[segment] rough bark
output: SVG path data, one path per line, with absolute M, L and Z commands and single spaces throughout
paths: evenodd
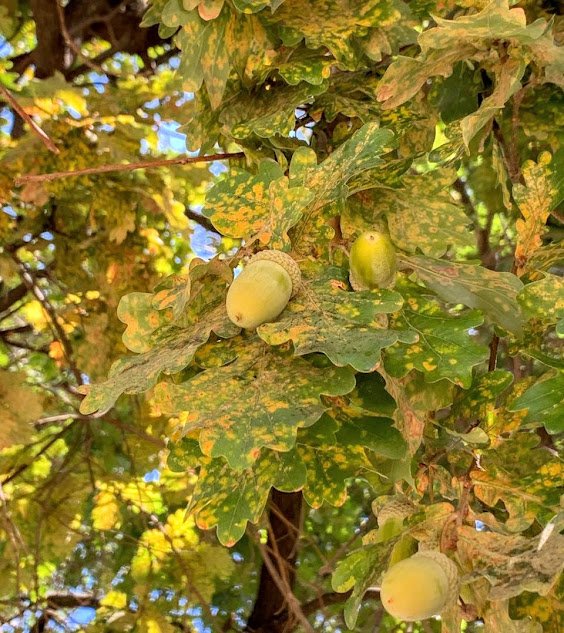
M 280 513 L 270 512 L 269 517 L 272 531 L 268 538 L 267 547 L 270 551 L 277 551 L 286 564 L 290 586 L 294 585 L 297 553 L 297 544 L 301 527 L 302 505 L 302 492 L 292 493 L 283 493 L 273 489 L 271 496 L 271 503 L 277 507 Z M 253 609 L 247 623 L 247 632 L 252 633 L 282 633 L 289 631 L 289 624 L 293 618 L 285 597 L 280 591 L 264 563 L 261 568 L 259 585 Z M 285 519 L 280 518 L 279 513 L 283 515 Z

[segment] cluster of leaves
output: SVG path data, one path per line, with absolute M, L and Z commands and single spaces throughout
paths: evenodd
M 538 2 L 440 2 L 389 0 L 153 0 L 143 20 L 178 46 L 178 62 L 149 78 L 124 76 L 98 92 L 66 84 L 61 77 L 27 82 L 16 96 L 62 150 L 56 157 L 40 150 L 40 138 L 3 139 L 0 232 L 6 244 L 2 278 L 13 287 L 21 276 L 39 292 L 5 317 L 10 328 L 33 326 L 35 350 L 24 332 L 2 336 L 0 386 L 10 418 L 0 459 L 7 517 L 0 542 L 6 566 L 17 560 L 18 572 L 4 574 L 2 591 L 44 597 L 48 586 L 85 587 L 93 576 L 104 594 L 91 630 L 162 630 L 195 618 L 182 595 L 183 586 L 213 625 L 212 605 L 242 626 L 255 583 L 249 523 L 268 529 L 265 513 L 271 489 L 302 493 L 308 508 L 295 591 L 303 605 L 326 591 L 351 592 L 343 615 L 350 630 L 374 630 L 373 609 L 365 597 L 403 545 L 444 550 L 457 563 L 462 581 L 462 601 L 432 625 L 448 633 L 463 631 L 556 633 L 561 630 L 563 523 L 560 499 L 564 470 L 558 454 L 564 431 L 564 282 L 562 109 L 564 80 L 563 21 Z M 235 272 L 247 255 L 266 247 L 288 251 L 302 269 L 303 285 L 278 319 L 243 333 L 226 318 L 225 295 Z M 190 152 L 244 152 L 226 168 L 195 167 L 76 179 L 14 188 L 11 178 L 22 173 L 74 169 L 137 159 L 141 141 L 158 150 L 153 122 L 175 120 Z M 401 268 L 394 288 L 354 292 L 348 284 L 347 252 L 354 238 L 370 227 L 390 234 Z M 396 496 L 409 499 L 414 509 L 396 532 L 369 531 L 358 548 L 341 549 L 361 523 Z M 37 407 L 58 414 L 64 390 L 76 396 L 77 388 L 85 397 L 63 426 L 36 424 L 30 443 L 13 437 L 14 430 L 37 418 Z M 204 205 L 197 221 L 220 237 L 204 259 L 195 258 L 196 241 L 184 212 Z M 336 631 L 340 614 L 334 606 L 313 626 Z M 71 494 L 79 511 L 56 512 Z M 160 470 L 158 484 L 142 479 L 152 467 Z M 382 632 L 398 625 L 380 611 Z M 240 588 L 235 602 L 227 596 L 229 580 Z M 223 549 L 202 531 L 215 527 Z M 23 416 L 14 402 L 34 398 Z M 48 501 L 38 501 L 42 488 L 51 491 Z

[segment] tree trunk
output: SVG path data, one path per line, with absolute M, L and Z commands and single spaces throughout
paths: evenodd
M 297 543 L 301 529 L 302 503 L 302 492 L 292 493 L 285 493 L 272 489 L 270 501 L 279 510 L 278 514 L 271 510 L 269 516 L 272 532 L 269 536 L 267 544 L 269 551 L 278 551 L 282 559 L 287 563 L 288 576 L 289 584 L 293 587 L 295 576 L 295 566 L 297 555 Z M 264 563 L 261 568 L 259 587 L 253 609 L 248 621 L 246 630 L 250 633 L 282 633 L 289 630 L 289 624 L 292 617 L 285 596 L 281 593 Z M 285 516 L 285 520 L 280 518 L 279 513 Z

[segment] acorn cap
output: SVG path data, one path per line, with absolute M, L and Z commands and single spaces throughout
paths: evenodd
M 408 516 L 414 513 L 415 507 L 411 501 L 404 497 L 400 497 L 393 499 L 384 505 L 377 514 L 378 524 L 381 528 L 388 519 L 396 519 L 403 521 Z
M 351 270 L 351 272 L 349 272 L 349 281 L 351 286 L 353 290 L 357 292 L 370 289 L 369 288 L 369 287 L 356 280 Z
M 301 272 L 296 262 L 290 255 L 278 250 L 264 250 L 253 255 L 246 264 L 247 267 L 258 261 L 265 260 L 271 261 L 281 266 L 289 274 L 292 284 L 292 292 L 291 297 L 294 297 L 299 291 L 301 283 Z
M 426 557 L 431 559 L 438 564 L 443 570 L 448 580 L 449 593 L 445 605 L 445 609 L 456 604 L 460 593 L 460 585 L 458 569 L 455 563 L 443 553 L 435 550 L 423 550 L 425 551 L 420 551 L 413 557 Z

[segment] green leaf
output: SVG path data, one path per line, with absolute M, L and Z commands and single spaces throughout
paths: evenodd
M 208 93 L 212 109 L 218 108 L 222 100 L 231 66 L 226 33 L 230 15 L 228 10 L 225 6 L 220 15 L 215 19 L 208 21 L 203 20 L 195 11 L 183 13 L 179 18 L 182 28 L 176 37 L 176 43 L 182 52 L 181 61 L 177 71 L 185 83 L 185 90 L 197 92 L 204 81 Z
M 529 318 L 537 317 L 547 321 L 552 322 L 564 318 L 564 278 L 551 274 L 547 274 L 542 280 L 526 285 L 524 289 L 518 294 L 517 298 L 526 316 Z
M 238 333 L 239 329 L 229 321 L 225 308 L 226 279 L 232 275 L 225 263 L 213 259 L 208 265 L 199 263 L 191 269 L 192 297 L 185 313 L 181 319 L 152 330 L 148 346 L 144 346 L 147 309 L 152 303 L 154 295 L 144 295 L 140 302 L 125 301 L 120 318 L 125 318 L 126 308 L 140 308 L 140 312 L 127 312 L 130 334 L 127 340 L 138 349 L 147 349 L 143 353 L 123 358 L 113 364 L 107 382 L 81 387 L 81 392 L 87 394 L 81 404 L 81 412 L 86 414 L 109 409 L 121 394 L 143 392 L 154 386 L 162 373 L 174 374 L 188 365 L 199 347 L 206 343 L 212 331 L 227 338 Z M 163 311 L 154 310 L 151 306 L 149 314 L 163 315 Z
M 163 413 L 175 414 L 186 412 L 181 418 L 181 430 L 184 435 L 194 429 L 200 429 L 200 445 L 204 453 L 212 457 L 225 456 L 232 468 L 239 469 L 247 468 L 258 458 L 262 445 L 283 452 L 294 447 L 297 429 L 313 424 L 327 407 L 320 400 L 321 394 L 336 396 L 348 393 L 354 388 L 354 375 L 347 369 L 315 367 L 305 360 L 292 358 L 275 351 L 269 351 L 266 345 L 256 342 L 248 345 L 238 360 L 226 366 L 206 370 L 183 384 L 160 383 L 155 390 L 155 401 Z
M 401 378 L 414 368 L 424 373 L 426 382 L 434 382 L 445 378 L 464 388 L 468 388 L 472 382 L 472 368 L 487 359 L 489 355 L 488 348 L 473 341 L 469 331 L 483 323 L 483 317 L 477 310 L 460 315 L 451 315 L 441 309 L 437 303 L 424 297 L 417 286 L 402 278 L 396 284 L 396 288 L 402 295 L 405 302 L 399 316 L 393 320 L 394 327 L 411 331 L 417 334 L 418 340 L 412 344 L 397 343 L 387 349 L 385 355 L 385 365 L 388 372 L 396 378 Z
M 405 268 L 412 268 L 423 283 L 445 300 L 457 304 L 461 303 L 469 307 L 479 309 L 496 324 L 512 332 L 519 333 L 522 328 L 522 316 L 516 296 L 523 287 L 522 283 L 514 274 L 494 271 L 479 266 L 443 261 L 420 256 L 402 257 Z
M 379 576 L 384 570 L 395 541 L 389 540 L 382 543 L 368 545 L 349 554 L 338 566 L 332 577 L 332 588 L 341 594 L 353 588 L 353 593 L 346 603 L 344 612 L 346 625 L 350 630 L 355 628 L 359 610 L 365 593 L 377 580 Z
M 243 536 L 248 522 L 257 523 L 263 511 L 272 485 L 285 492 L 297 491 L 304 485 L 306 475 L 305 468 L 298 454 L 294 451 L 283 453 L 263 449 L 253 466 L 240 471 L 234 471 L 223 458 L 202 458 L 202 464 L 190 506 L 191 510 L 195 513 L 197 525 L 203 529 L 209 529 L 217 525 L 218 540 L 224 545 L 229 547 L 233 545 Z
M 545 373 L 537 382 L 514 401 L 510 404 L 509 411 L 527 410 L 526 422 L 542 423 L 550 434 L 556 434 L 564 431 L 564 371 Z
M 509 59 L 496 70 L 496 80 L 495 87 L 492 93 L 481 102 L 479 109 L 475 112 L 465 117 L 460 123 L 464 141 L 467 147 L 476 135 L 498 112 L 507 102 L 521 87 L 521 80 L 525 72 L 527 65 L 525 61 L 520 59 Z
M 306 0 L 286 0 L 273 15 L 270 20 L 292 30 L 293 43 L 304 37 L 309 48 L 315 49 L 326 46 L 343 68 L 354 68 L 356 64 L 356 54 L 353 38 L 365 35 L 370 27 L 388 26 L 401 19 L 401 13 L 396 9 L 393 0 L 350 0 L 345 11 L 339 0 L 317 0 L 313 3 Z
M 415 253 L 418 249 L 426 255 L 433 257 L 442 257 L 449 246 L 456 247 L 471 246 L 474 242 L 474 235 L 465 226 L 470 222 L 463 209 L 455 204 L 447 189 L 457 177 L 454 170 L 445 169 L 416 175 L 405 175 L 402 179 L 402 189 L 378 190 L 375 195 L 377 201 L 373 213 L 382 212 L 386 214 L 392 240 L 404 251 Z
M 343 409 L 339 412 L 330 412 L 338 419 L 339 427 L 337 433 L 337 444 L 342 445 L 359 445 L 383 457 L 394 460 L 404 458 L 407 451 L 407 444 L 398 429 L 394 427 L 394 421 L 389 418 L 368 416 L 361 413 Z
M 290 301 L 287 307 L 277 321 L 260 325 L 257 331 L 260 337 L 271 345 L 279 345 L 291 340 L 297 355 L 319 352 L 326 354 L 333 364 L 340 366 L 350 365 L 358 371 L 366 372 L 371 371 L 379 364 L 381 350 L 401 339 L 407 342 L 416 341 L 416 335 L 410 332 L 400 332 L 386 327 L 385 323 L 379 323 L 379 315 L 397 311 L 402 305 L 401 297 L 393 291 L 380 289 L 360 292 L 346 292 L 346 273 L 337 267 L 320 267 L 311 271 L 312 278 L 303 282 L 301 292 Z
M 315 95 L 324 92 L 327 88 L 326 84 L 314 87 L 306 83 L 295 86 L 284 86 L 267 90 L 263 86 L 250 94 L 242 96 L 232 105 L 223 111 L 220 118 L 223 124 L 223 132 L 237 139 L 242 139 L 254 134 L 263 138 L 268 138 L 276 135 L 287 136 L 294 130 L 295 122 L 295 111 L 298 106 L 307 104 L 312 102 Z
M 133 352 L 142 353 L 148 351 L 153 345 L 151 338 L 152 333 L 163 326 L 172 323 L 174 316 L 172 309 L 160 311 L 153 307 L 153 294 L 136 292 L 123 296 L 118 305 L 117 316 L 127 327 L 122 337 L 124 345 Z
M 275 249 L 283 249 L 289 245 L 288 230 L 297 223 L 302 214 L 302 210 L 311 202 L 313 195 L 307 188 L 298 186 L 289 187 L 290 183 L 276 163 L 265 161 L 260 164 L 258 174 L 254 175 L 240 169 L 231 169 L 225 180 L 215 185 L 207 195 L 204 215 L 212 220 L 213 224 L 223 235 L 248 239 L 255 238 Z

